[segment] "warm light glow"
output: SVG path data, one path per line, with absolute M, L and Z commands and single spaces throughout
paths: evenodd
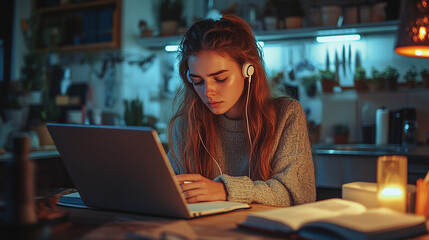
M 425 27 L 420 27 L 419 32 L 419 39 L 423 41 L 425 40 L 426 36 L 426 32 L 427 32 Z
M 321 43 L 324 42 L 331 42 L 348 41 L 354 41 L 362 39 L 360 38 L 362 37 L 358 34 L 353 34 L 349 35 L 342 35 L 326 36 L 316 37 L 316 41 Z
M 416 57 L 429 58 L 429 46 L 425 46 L 419 45 L 421 46 L 411 46 L 397 47 L 395 50 L 396 53 L 405 56 L 412 57 Z
M 402 194 L 402 190 L 398 188 L 392 187 L 387 187 L 382 190 L 380 194 L 387 197 L 392 196 L 401 196 Z

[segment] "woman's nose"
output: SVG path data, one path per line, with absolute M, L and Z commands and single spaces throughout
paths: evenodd
M 204 93 L 207 97 L 212 96 L 213 96 L 216 91 L 215 86 L 215 84 L 210 82 L 206 81 L 204 92 Z

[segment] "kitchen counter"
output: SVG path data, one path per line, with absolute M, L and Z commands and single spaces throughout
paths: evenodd
M 413 148 L 406 149 L 401 147 L 401 145 L 387 145 L 379 146 L 372 144 L 325 144 L 321 143 L 312 145 L 316 172 L 316 185 L 320 187 L 340 189 L 342 185 L 346 183 L 359 181 L 368 182 L 376 182 L 377 171 L 377 157 L 385 155 L 405 155 L 408 159 L 408 184 L 415 184 L 416 180 L 420 178 L 424 178 L 429 169 L 429 145 L 420 145 Z
M 428 158 L 429 160 L 429 145 L 420 145 L 410 148 L 405 148 L 400 145 L 392 144 L 386 145 L 364 144 L 333 144 L 319 143 L 312 145 L 313 153 L 320 155 L 348 155 L 371 156 L 394 155 L 405 155 L 409 157 Z
M 33 160 L 41 159 L 58 158 L 61 156 L 54 146 L 53 147 L 39 148 L 41 149 L 34 150 L 29 154 L 29 158 Z M 0 154 L 0 162 L 4 162 L 13 159 L 13 153 L 11 152 L 7 152 L 4 154 Z

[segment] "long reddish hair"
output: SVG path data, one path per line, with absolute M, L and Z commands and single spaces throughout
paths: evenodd
M 182 39 L 179 52 L 179 68 L 180 76 L 184 84 L 176 96 L 175 101 L 179 103 L 177 111 L 169 123 L 169 136 L 170 146 L 172 146 L 172 131 L 175 124 L 179 124 L 179 129 L 181 136 L 181 151 L 176 153 L 172 147 L 172 156 L 177 165 L 188 173 L 197 173 L 208 178 L 213 178 L 210 173 L 215 164 L 203 146 L 199 138 L 199 133 L 210 153 L 215 153 L 216 130 L 219 126 L 215 116 L 205 105 L 196 92 L 192 84 L 187 80 L 188 62 L 189 57 L 195 55 L 204 50 L 214 51 L 221 55 L 229 56 L 241 66 L 245 63 L 249 63 L 254 66 L 255 72 L 252 77 L 248 108 L 250 134 L 253 142 L 253 150 L 248 142 L 249 153 L 252 153 L 251 160 L 251 179 L 256 180 L 268 180 L 272 175 L 272 169 L 269 162 L 270 152 L 273 146 L 276 121 L 274 106 L 271 102 L 271 95 L 269 86 L 267 82 L 262 53 L 248 24 L 241 19 L 233 15 L 227 15 L 219 20 L 205 20 L 198 22 L 191 26 Z M 239 101 L 244 112 L 248 84 L 246 84 Z M 247 127 L 245 121 L 243 121 L 245 129 Z M 178 157 L 184 162 L 178 161 Z

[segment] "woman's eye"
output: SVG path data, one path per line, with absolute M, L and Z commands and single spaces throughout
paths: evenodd
M 204 81 L 200 79 L 198 80 L 191 78 L 192 81 L 194 86 L 199 85 L 201 85 L 203 82 Z
M 227 80 L 227 78 L 222 78 L 224 79 L 219 78 L 215 78 L 216 81 L 219 82 L 223 82 Z

